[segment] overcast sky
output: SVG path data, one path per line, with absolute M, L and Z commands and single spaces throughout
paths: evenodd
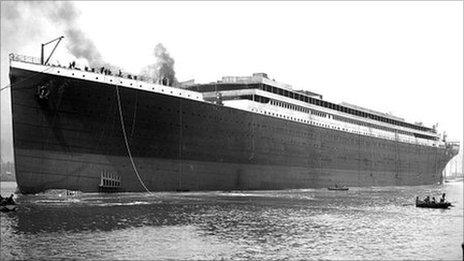
M 180 80 L 195 79 L 197 83 L 214 81 L 225 75 L 250 75 L 255 72 L 265 72 L 278 81 L 290 84 L 296 89 L 306 89 L 322 94 L 326 100 L 337 102 L 344 101 L 383 112 L 390 112 L 411 122 L 422 121 L 427 127 L 439 122 L 439 131 L 446 131 L 450 140 L 462 140 L 463 134 L 463 2 L 417 2 L 384 1 L 366 2 L 242 2 L 99 2 L 81 1 L 73 3 L 80 14 L 76 19 L 77 26 L 93 41 L 105 60 L 135 73 L 148 64 L 153 62 L 153 49 L 157 43 L 162 43 L 175 60 L 176 77 Z M 8 84 L 8 63 L 6 54 L 13 52 L 39 56 L 40 44 L 63 34 L 63 26 L 55 21 L 41 17 L 37 5 L 25 6 L 21 15 L 28 19 L 15 22 L 13 27 L 10 19 L 13 15 L 12 7 L 2 0 L 1 51 L 1 86 Z M 6 145 L 11 135 L 10 96 L 8 90 L 1 93 L 2 157 L 9 157 L 10 145 Z M 63 44 L 53 57 L 66 63 L 72 58 Z

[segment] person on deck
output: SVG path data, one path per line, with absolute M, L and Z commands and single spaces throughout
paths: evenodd
M 15 205 L 15 203 L 13 199 L 14 195 L 12 194 L 11 193 L 10 198 L 9 196 L 6 200 L 6 205 Z
M 424 202 L 428 203 L 429 201 L 430 203 L 430 196 L 427 196 L 424 200 Z
M 440 199 L 440 203 L 444 203 L 445 202 L 445 198 L 446 194 L 444 193 L 443 193 L 441 198 Z

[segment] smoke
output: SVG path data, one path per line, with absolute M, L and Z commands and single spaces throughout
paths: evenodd
M 174 60 L 169 54 L 164 46 L 160 43 L 156 45 L 154 52 L 155 57 L 157 60 L 155 68 L 155 76 L 157 80 L 158 78 L 158 82 L 162 82 L 165 79 L 167 79 L 169 85 L 175 85 L 177 84 L 177 80 L 175 76 L 174 65 L 175 61 Z
M 8 42 L 5 46 L 2 38 L 2 49 L 11 49 L 7 52 L 19 51 L 21 43 L 28 44 L 33 40 L 38 42 L 50 40 L 61 35 L 65 36 L 64 41 L 66 48 L 71 55 L 77 59 L 85 59 L 90 67 L 99 67 L 103 66 L 114 71 L 120 70 L 120 67 L 112 65 L 104 61 L 102 56 L 95 44 L 80 27 L 79 22 L 80 12 L 76 7 L 73 2 L 63 1 L 26 1 L 6 2 L 2 1 L 2 35 L 6 36 Z M 144 78 L 151 81 L 168 85 L 175 85 L 178 83 L 175 76 L 174 65 L 174 60 L 169 54 L 164 46 L 160 43 L 154 48 L 155 63 L 147 66 L 143 69 L 141 73 Z M 44 38 L 42 28 L 47 28 L 47 24 L 59 31 L 59 34 L 55 35 L 50 39 Z
M 104 64 L 104 62 L 100 53 L 94 43 L 80 28 L 78 24 L 78 18 L 80 15 L 79 11 L 75 8 L 74 4 L 70 2 L 53 2 L 56 6 L 56 8 L 48 9 L 50 19 L 64 27 L 64 34 L 67 38 L 66 43 L 66 47 L 71 54 L 77 58 L 81 58 L 86 59 L 91 66 L 96 66 Z
M 154 64 L 149 65 L 142 69 L 141 74 L 143 78 L 141 79 L 152 81 L 156 83 L 173 86 L 177 86 L 178 82 L 175 76 L 174 64 L 175 62 L 173 58 L 169 54 L 164 46 L 160 43 L 156 45 L 154 50 L 155 62 Z
M 80 14 L 79 10 L 75 7 L 74 3 L 66 1 L 32 1 L 2 2 L 2 31 L 5 29 L 9 39 L 6 46 L 16 50 L 21 49 L 21 44 L 30 44 L 31 40 L 25 40 L 41 36 L 41 41 L 52 40 L 43 38 L 45 33 L 43 29 L 50 25 L 56 30 L 57 28 L 65 37 L 64 42 L 69 53 L 77 59 L 85 59 L 89 65 L 97 66 L 105 63 L 95 44 L 80 28 L 78 21 Z M 55 37 L 61 36 L 57 34 Z

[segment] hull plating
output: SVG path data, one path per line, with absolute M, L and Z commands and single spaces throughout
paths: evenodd
M 441 172 L 452 156 L 446 149 L 402 143 L 293 122 L 202 102 L 134 89 L 119 87 L 123 115 L 129 146 L 142 179 L 151 191 L 188 190 L 271 189 L 310 188 L 327 187 L 335 183 L 350 186 L 375 186 L 432 184 L 441 180 Z M 13 125 L 16 173 L 19 190 L 24 193 L 33 193 L 52 188 L 67 188 L 90 192 L 97 191 L 102 173 L 109 173 L 122 177 L 121 188 L 125 191 L 143 191 L 131 165 L 122 132 L 115 85 L 43 74 L 11 68 Z M 38 97 L 38 86 L 48 84 L 49 93 L 45 99 Z

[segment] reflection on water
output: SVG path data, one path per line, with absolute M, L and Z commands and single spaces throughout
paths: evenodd
M 167 193 L 78 194 L 70 196 L 56 194 L 16 196 L 21 209 L 14 213 L 1 213 L 1 259 L 56 258 L 65 257 L 94 259 L 317 259 L 462 259 L 461 244 L 463 240 L 463 183 L 448 183 L 434 186 L 405 187 L 352 188 L 348 191 L 328 191 L 324 189 L 292 190 L 282 191 Z M 414 208 L 412 204 L 416 196 L 432 195 L 437 197 L 446 191 L 448 199 L 456 206 L 448 210 Z M 16 188 L 14 183 L 2 182 L 2 194 L 7 195 Z

